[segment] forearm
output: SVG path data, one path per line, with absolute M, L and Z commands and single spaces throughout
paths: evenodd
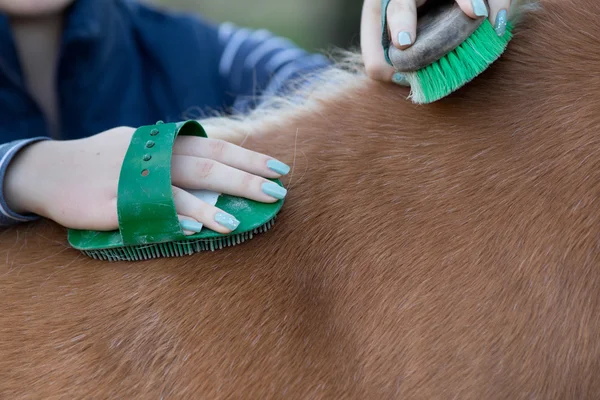
M 298 47 L 292 42 L 284 38 L 275 36 L 265 30 L 255 31 L 236 27 L 230 24 L 223 24 L 219 29 L 219 37 L 221 49 L 221 54 L 219 64 L 219 73 L 224 83 L 225 91 L 233 96 L 232 107 L 234 113 L 245 113 L 260 104 L 263 100 L 275 95 L 281 95 L 287 92 L 290 84 L 300 77 L 305 77 L 328 67 L 330 63 L 327 58 L 319 54 L 310 53 Z

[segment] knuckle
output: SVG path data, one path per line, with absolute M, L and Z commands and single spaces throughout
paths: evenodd
M 216 163 L 212 160 L 206 159 L 201 159 L 196 161 L 196 166 L 197 176 L 198 176 L 202 179 L 207 179 L 211 174 L 212 173 Z
M 182 190 L 176 187 L 172 187 L 172 193 L 174 202 L 177 203 L 181 199 L 182 191 Z
M 201 223 L 206 224 L 206 222 L 210 220 L 208 217 L 208 211 L 206 205 L 205 205 L 201 203 L 199 204 L 194 204 L 191 208 L 192 210 L 191 217 Z
M 392 17 L 396 14 L 401 13 L 416 13 L 416 2 L 413 0 L 395 0 L 390 3 L 388 7 L 387 14 L 388 18 Z
M 381 81 L 385 81 L 389 78 L 386 76 L 387 68 L 387 63 L 384 67 L 380 63 L 374 62 L 365 63 L 365 71 L 368 76 L 373 79 Z
M 192 217 L 198 221 L 204 224 L 213 225 L 213 217 L 216 212 L 216 208 L 207 203 L 197 199 L 193 205 L 192 210 Z
M 210 149 L 213 156 L 222 156 L 225 152 L 227 148 L 227 142 L 221 139 L 212 139 L 209 144 Z
M 368 76 L 375 79 L 379 77 L 381 73 L 381 69 L 379 65 L 377 63 L 370 61 L 365 60 L 365 71 Z
M 116 127 L 115 127 L 109 130 L 112 131 L 118 131 L 129 130 L 133 130 L 134 128 L 124 125 Z
M 249 161 L 248 166 L 252 166 L 260 170 L 264 167 L 266 167 L 267 163 L 270 158 L 270 157 L 264 155 L 259 153 L 249 153 L 248 158 Z
M 249 192 L 252 188 L 259 185 L 257 177 L 253 175 L 248 173 L 244 173 L 241 179 L 240 184 L 240 189 L 244 191 L 245 193 Z
M 121 127 L 114 128 L 112 131 L 118 134 L 124 134 L 129 133 L 133 134 L 134 133 L 136 129 L 132 127 L 126 126 L 119 126 Z
M 363 9 L 369 11 L 371 16 L 379 18 L 381 15 L 381 4 L 380 0 L 366 0 L 363 5 Z

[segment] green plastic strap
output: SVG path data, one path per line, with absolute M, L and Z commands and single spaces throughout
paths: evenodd
M 124 245 L 139 245 L 172 241 L 185 238 L 177 214 L 173 198 L 171 178 L 171 162 L 173 145 L 178 134 L 204 137 L 208 137 L 201 125 L 195 121 L 163 124 L 160 120 L 156 125 L 142 126 L 135 131 L 124 159 L 120 174 L 118 186 L 117 205 L 120 234 Z
M 384 55 L 387 62 L 390 66 L 394 66 L 389 57 L 388 51 L 392 41 L 388 31 L 387 16 L 387 10 L 390 0 L 381 0 L 381 16 L 382 38 L 381 43 L 384 51 Z

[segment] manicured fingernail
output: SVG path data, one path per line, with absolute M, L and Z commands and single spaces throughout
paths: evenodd
M 488 11 L 486 6 L 483 0 L 472 0 L 472 4 L 473 10 L 475 15 L 480 17 L 483 16 L 487 17 L 488 15 Z
M 412 41 L 409 33 L 403 31 L 398 34 L 398 41 L 401 46 L 411 45 Z
M 495 27 L 494 28 L 498 36 L 504 36 L 505 32 L 506 32 L 507 18 L 507 9 L 503 9 L 498 12 L 495 23 Z
M 267 162 L 267 167 L 273 171 L 281 175 L 285 175 L 289 173 L 290 169 L 291 168 L 287 165 L 277 160 L 272 159 L 268 161 Z
M 397 72 L 393 74 L 392 78 L 392 82 L 399 85 L 404 86 L 410 86 L 410 85 L 403 74 L 398 72 Z
M 197 233 L 201 231 L 203 226 L 202 224 L 196 221 L 190 220 L 181 220 L 180 223 L 181 228 L 185 231 L 189 231 Z
M 262 185 L 262 190 L 264 193 L 277 199 L 282 199 L 286 196 L 287 192 L 288 191 L 284 188 L 273 182 L 267 182 Z
M 217 212 L 214 218 L 217 223 L 228 229 L 232 231 L 236 229 L 239 226 L 240 222 L 234 217 L 233 216 L 226 213 L 221 212 Z

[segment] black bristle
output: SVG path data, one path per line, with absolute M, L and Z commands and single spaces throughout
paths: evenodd
M 135 261 L 146 260 L 164 257 L 167 258 L 185 256 L 204 251 L 213 251 L 237 245 L 253 238 L 255 234 L 266 233 L 274 224 L 275 218 L 250 232 L 246 232 L 212 239 L 194 240 L 187 240 L 176 242 L 171 242 L 140 246 L 127 246 L 110 249 L 104 249 L 87 251 L 83 251 L 84 254 L 94 259 L 112 262 L 123 261 Z

